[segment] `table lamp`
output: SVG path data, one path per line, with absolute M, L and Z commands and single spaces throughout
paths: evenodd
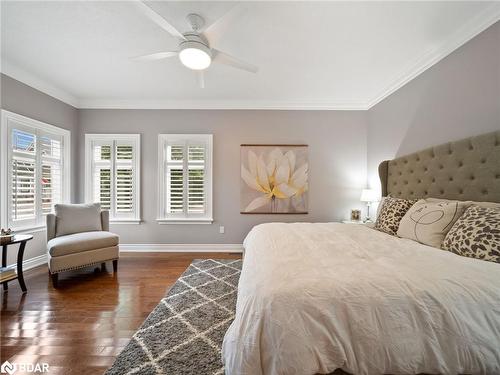
M 371 222 L 370 215 L 370 209 L 371 203 L 377 201 L 378 197 L 377 198 L 377 193 L 372 189 L 363 189 L 361 195 L 360 201 L 362 202 L 366 202 L 367 206 L 367 216 L 365 220 L 365 222 Z

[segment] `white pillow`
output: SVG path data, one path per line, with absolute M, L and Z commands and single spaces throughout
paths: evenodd
M 412 206 L 401 219 L 397 233 L 399 237 L 411 239 L 429 246 L 440 248 L 443 241 L 446 235 L 453 225 L 471 204 L 471 202 L 449 201 L 442 201 L 430 202 L 422 198 Z
M 60 236 L 69 234 L 93 231 L 101 231 L 102 229 L 100 211 L 101 213 L 100 203 L 96 203 L 92 204 L 55 204 L 55 214 L 57 218 L 56 223 L 56 236 Z
M 462 202 L 477 206 L 484 208 L 493 208 L 500 209 L 500 203 L 490 202 L 486 202 L 480 201 L 482 202 L 474 201 L 460 201 Z M 434 203 L 439 202 L 453 202 L 456 200 L 450 200 L 438 198 L 434 198 L 430 197 L 425 199 L 428 202 Z

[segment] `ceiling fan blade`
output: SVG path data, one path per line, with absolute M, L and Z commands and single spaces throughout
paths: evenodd
M 216 49 L 212 49 L 214 56 L 214 62 L 226 65 L 253 73 L 257 73 L 258 67 L 249 63 L 245 62 L 227 54 Z
M 211 45 L 215 44 L 221 35 L 225 34 L 232 21 L 245 11 L 246 7 L 239 5 L 235 5 L 227 12 L 211 24 L 206 27 L 203 31 L 204 36 L 207 38 Z
M 162 16 L 141 0 L 136 0 L 132 2 L 135 3 L 140 11 L 154 22 L 163 29 L 169 33 L 173 36 L 184 40 L 186 39 L 182 33 L 180 32 L 173 26 Z
M 138 61 L 154 61 L 163 59 L 176 56 L 178 55 L 178 51 L 164 51 L 166 52 L 161 52 L 134 57 L 131 59 Z
M 204 72 L 205 71 L 201 70 L 197 72 L 197 78 L 198 84 L 201 89 L 204 89 L 205 87 L 205 79 Z

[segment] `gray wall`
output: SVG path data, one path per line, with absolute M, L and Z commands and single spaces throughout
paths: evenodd
M 366 111 L 201 111 L 169 110 L 78 110 L 7 76 L 1 75 L 1 108 L 70 130 L 72 141 L 72 197 L 74 202 L 84 201 L 84 134 L 92 132 L 99 133 L 141 133 L 142 137 L 142 194 L 141 198 L 143 225 L 114 225 L 112 230 L 120 234 L 123 243 L 241 243 L 248 230 L 255 224 L 266 221 L 327 221 L 348 218 L 350 208 L 360 208 L 359 195 L 366 181 Z M 156 224 L 157 184 L 157 133 L 214 133 L 214 213 L 215 223 L 211 225 L 160 225 Z M 310 179 L 310 194 L 309 215 L 239 215 L 239 155 L 241 143 L 271 143 L 309 143 Z M 28 245 L 25 260 L 45 253 L 45 232 L 36 232 L 34 240 Z M 225 225 L 226 234 L 219 234 L 219 225 Z M 14 258 L 9 256 L 9 263 L 14 263 Z
M 122 236 L 122 243 L 240 243 L 250 228 L 257 223 L 274 220 L 293 221 L 326 221 L 347 218 L 350 208 L 361 208 L 359 194 L 365 183 L 367 171 L 369 185 L 379 189 L 377 167 L 380 161 L 409 153 L 433 145 L 494 130 L 500 129 L 500 21 L 488 29 L 368 111 L 198 111 L 168 110 L 78 110 L 6 76 L 1 76 L 1 107 L 72 131 L 73 201 L 83 201 L 84 161 L 84 134 L 88 132 L 142 133 L 142 216 L 144 223 L 140 225 L 115 225 L 112 229 Z M 157 133 L 214 133 L 214 225 L 156 225 L 157 147 Z M 307 143 L 310 147 L 310 214 L 289 216 L 239 215 L 239 144 L 244 143 L 271 143 Z M 27 259 L 44 253 L 45 233 L 37 233 L 27 252 Z M 218 234 L 219 224 L 226 227 L 226 234 Z
M 0 78 L 1 94 L 1 108 L 13 112 L 53 125 L 66 129 L 71 131 L 71 146 L 72 170 L 75 171 L 78 164 L 78 158 L 79 154 L 77 138 L 76 134 L 78 125 L 78 110 L 71 106 L 26 85 L 5 75 L 1 74 Z M 45 253 L 45 232 L 36 232 L 33 239 L 26 248 L 25 260 Z M 76 199 L 77 182 L 73 174 L 71 183 L 72 189 L 72 201 Z M 14 262 L 14 253 L 9 251 L 9 264 Z
M 142 216 L 144 223 L 140 225 L 113 225 L 112 230 L 119 234 L 123 243 L 240 243 L 253 225 L 267 221 L 328 221 L 346 218 L 351 208 L 360 207 L 359 195 L 366 182 L 366 112 L 358 111 L 252 111 L 182 110 L 79 110 L 80 145 L 83 156 L 85 133 L 141 133 L 142 165 Z M 155 222 L 157 209 L 157 137 L 159 133 L 214 133 L 214 171 L 213 180 L 215 221 L 213 225 L 159 225 Z M 240 143 L 304 143 L 309 145 L 310 185 L 308 215 L 241 215 L 239 206 L 240 178 Z M 84 161 L 80 160 L 80 181 L 84 181 Z M 219 225 L 225 225 L 225 234 L 219 234 Z M 78 197 L 83 201 L 84 197 L 83 184 Z
M 492 26 L 375 106 L 368 111 L 368 177 L 369 185 L 375 188 L 380 188 L 377 172 L 378 165 L 381 161 L 404 155 L 434 145 L 500 129 L 500 21 Z

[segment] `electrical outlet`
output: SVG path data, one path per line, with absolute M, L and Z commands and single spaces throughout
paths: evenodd
M 225 232 L 225 227 L 224 226 L 220 226 L 219 228 L 219 232 L 220 234 L 224 234 Z

